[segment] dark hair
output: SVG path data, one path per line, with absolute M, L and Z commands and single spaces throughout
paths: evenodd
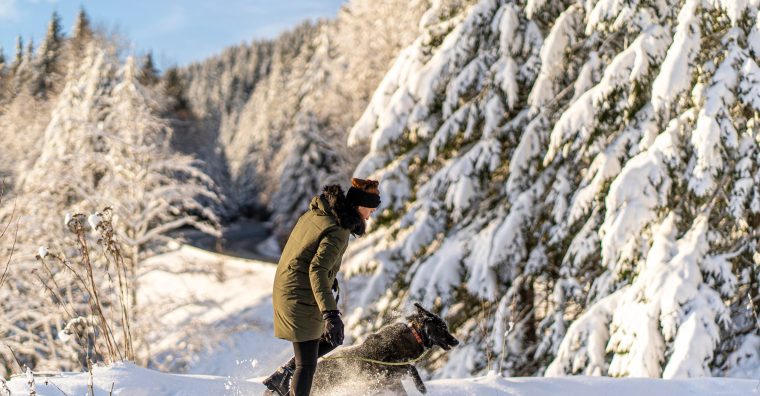
M 369 193 L 375 194 L 379 195 L 379 191 L 378 187 L 379 185 L 379 181 L 375 180 L 352 178 L 351 183 L 353 187 Z

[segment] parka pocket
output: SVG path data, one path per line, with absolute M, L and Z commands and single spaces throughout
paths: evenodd
M 295 259 L 288 262 L 288 269 L 294 272 L 296 272 L 304 274 L 308 274 L 308 265 L 298 260 L 299 259 Z

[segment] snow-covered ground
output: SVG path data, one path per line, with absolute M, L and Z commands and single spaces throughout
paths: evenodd
M 692 396 L 696 395 L 725 396 L 748 396 L 760 394 L 760 382 L 756 380 L 711 378 L 683 380 L 665 380 L 632 378 L 618 379 L 603 377 L 525 378 L 504 378 L 497 375 L 477 378 L 436 380 L 427 383 L 429 395 L 467 395 L 488 396 L 492 395 L 533 396 L 579 395 L 586 396 Z M 218 376 L 169 374 L 138 367 L 131 364 L 117 364 L 111 367 L 96 367 L 93 374 L 95 395 L 107 395 L 113 386 L 113 395 L 148 396 L 163 396 L 258 395 L 264 391 L 259 379 L 246 380 Z M 43 396 L 78 395 L 87 395 L 88 374 L 64 374 L 51 377 L 37 377 L 35 386 L 38 395 Z M 25 376 L 10 380 L 10 388 L 14 395 L 24 395 L 29 394 Z M 407 386 L 410 395 L 419 395 L 413 387 Z
M 146 272 L 139 277 L 139 301 L 142 306 L 148 306 L 156 326 L 150 333 L 151 354 L 159 367 L 199 374 L 221 375 L 239 378 L 267 375 L 291 356 L 292 351 L 290 343 L 274 338 L 272 328 L 271 287 L 274 277 L 276 266 L 270 263 L 220 255 L 185 245 L 173 252 L 153 257 L 145 262 Z
M 291 355 L 290 344 L 272 337 L 271 285 L 275 268 L 273 264 L 218 255 L 188 246 L 183 246 L 172 252 L 154 257 L 146 262 L 146 270 L 140 277 L 140 302 L 154 308 L 150 311 L 158 325 L 150 332 L 152 352 L 160 366 L 185 370 L 188 374 L 165 373 L 127 363 L 95 367 L 93 374 L 95 395 L 108 395 L 112 388 L 114 395 L 146 396 L 221 395 L 254 395 L 263 393 L 262 379 Z M 618 379 L 603 377 L 525 378 L 505 378 L 493 375 L 477 378 L 436 380 L 427 382 L 430 395 L 484 395 L 547 396 L 552 395 L 615 396 L 760 395 L 760 380 L 713 378 L 684 380 Z M 85 372 L 36 375 L 35 384 L 37 395 L 86 395 L 89 377 Z M 26 376 L 16 376 L 8 384 L 14 395 L 29 395 L 29 387 Z M 412 396 L 419 394 L 410 383 L 405 385 Z

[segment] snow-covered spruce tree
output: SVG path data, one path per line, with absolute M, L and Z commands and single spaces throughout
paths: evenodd
M 300 115 L 292 130 L 286 133 L 286 142 L 275 161 L 281 167 L 276 171 L 280 176 L 280 184 L 272 199 L 275 231 L 280 246 L 284 246 L 292 228 L 298 218 L 307 210 L 311 197 L 319 193 L 324 185 L 333 184 L 340 184 L 345 181 L 342 177 L 343 162 L 344 154 L 337 150 L 325 137 L 329 132 L 324 125 L 320 125 L 313 114 Z
M 758 237 L 752 226 L 757 220 L 757 191 L 749 190 L 747 179 L 757 178 L 757 99 L 746 93 L 756 67 L 750 38 L 757 18 L 757 5 L 707 4 L 695 1 L 685 3 L 673 21 L 673 39 L 651 88 L 651 107 L 659 126 L 667 125 L 660 135 L 643 136 L 639 143 L 640 153 L 626 163 L 611 184 L 605 198 L 605 218 L 600 228 L 602 263 L 607 271 L 594 287 L 605 302 L 607 313 L 597 318 L 597 326 L 586 335 L 582 335 L 585 317 L 570 329 L 548 373 L 577 372 L 581 371 L 617 375 L 678 377 L 717 374 L 733 369 L 726 364 L 728 357 L 755 328 L 745 326 L 749 314 L 745 309 L 747 291 L 757 287 L 752 261 Z M 593 343 L 607 348 L 588 350 L 582 345 Z M 613 355 L 611 361 L 600 357 L 600 352 Z
M 10 68 L 8 87 L 10 94 L 13 95 L 20 91 L 26 81 L 28 81 L 31 72 L 30 69 L 30 59 L 26 56 L 23 38 L 20 35 L 16 37 L 14 54 L 14 58 Z
M 71 49 L 70 54 L 71 58 L 76 59 L 84 55 L 88 45 L 95 37 L 91 24 L 90 19 L 84 8 L 80 8 L 75 21 L 72 31 L 72 35 L 70 41 L 69 40 Z
M 4 49 L 0 46 L 0 103 L 3 103 L 8 95 L 7 90 L 7 86 L 8 64 L 7 60 L 5 56 Z
M 460 363 L 459 372 L 469 372 L 484 368 L 490 355 L 481 344 L 490 344 L 489 327 L 493 325 L 492 313 L 501 295 L 499 275 L 490 271 L 487 254 L 472 259 L 471 269 L 462 265 L 478 232 L 489 224 L 499 221 L 505 214 L 490 197 L 499 196 L 500 188 L 490 180 L 494 176 L 504 181 L 504 153 L 515 149 L 503 146 L 503 140 L 517 141 L 517 128 L 499 129 L 505 118 L 526 119 L 527 113 L 521 109 L 528 88 L 537 76 L 542 38 L 538 26 L 528 20 L 517 5 L 497 2 L 465 3 L 435 2 L 422 19 L 423 35 L 402 53 L 380 86 L 367 111 L 351 132 L 349 144 L 370 141 L 370 152 L 359 165 L 355 175 L 379 178 L 385 206 L 366 240 L 355 244 L 348 262 L 349 274 L 356 276 L 352 283 L 366 282 L 363 294 L 356 305 L 370 308 L 354 311 L 353 320 L 381 314 L 373 327 L 391 318 L 406 299 L 421 300 L 424 305 L 447 308 L 443 311 L 455 328 L 471 336 L 468 346 L 459 350 L 451 360 Z M 505 222 L 515 231 L 524 223 L 534 199 L 526 195 L 517 204 L 522 211 Z M 522 271 L 505 270 L 502 276 L 506 281 Z M 355 335 L 368 329 L 361 326 L 355 328 Z M 397 294 L 391 290 L 405 290 Z
M 153 58 L 152 52 L 148 52 L 144 57 L 140 67 L 139 76 L 138 81 L 144 86 L 151 87 L 158 83 L 159 79 L 159 72 L 156 67 Z
M 386 322 L 412 299 L 439 308 L 467 343 L 430 366 L 446 365 L 439 375 L 479 373 L 496 367 L 509 374 L 573 373 L 675 377 L 726 373 L 741 361 L 735 353 L 757 341 L 756 326 L 747 326 L 746 292 L 757 288 L 754 266 L 758 215 L 757 92 L 758 2 L 646 1 L 557 2 L 484 0 L 475 2 L 435 2 L 422 21 L 423 35 L 397 59 L 348 139 L 351 144 L 369 143 L 370 151 L 354 173 L 359 176 L 380 178 L 385 205 L 366 239 L 353 245 L 347 256 L 352 288 L 362 292 L 351 301 L 355 336 Z M 515 327 L 503 338 L 511 320 Z
M 139 71 L 133 57 L 128 57 L 123 67 L 118 74 L 118 82 L 110 92 L 108 99 L 108 110 L 103 122 L 105 151 L 97 159 L 106 167 L 94 187 L 102 204 L 113 206 L 117 219 L 116 230 L 118 237 L 130 248 L 127 256 L 133 268 L 138 265 L 142 255 L 148 252 L 153 245 L 162 244 L 171 239 L 166 234 L 181 227 L 190 226 L 220 238 L 219 223 L 213 204 L 219 204 L 220 200 L 212 180 L 200 171 L 195 160 L 191 157 L 173 153 L 169 146 L 171 131 L 163 120 L 157 116 L 158 110 L 154 92 L 139 83 Z M 210 204 L 206 205 L 199 203 L 200 199 L 208 200 Z
M 53 85 L 61 80 L 62 74 L 62 62 L 61 62 L 64 39 L 62 31 L 61 19 L 57 12 L 53 12 L 48 26 L 46 35 L 37 51 L 33 66 L 33 75 L 31 83 L 31 89 L 34 95 L 45 97 L 53 89 Z

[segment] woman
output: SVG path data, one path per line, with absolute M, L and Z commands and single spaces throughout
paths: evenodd
M 365 234 L 366 222 L 380 204 L 378 181 L 353 178 L 351 187 L 345 195 L 339 185 L 326 186 L 321 194 L 312 198 L 309 210 L 300 217 L 290 235 L 279 261 L 273 286 L 274 330 L 275 336 L 292 342 L 295 356 L 263 382 L 269 390 L 281 395 L 288 394 L 292 377 L 292 394 L 299 396 L 309 394 L 318 358 L 330 352 L 343 343 L 344 329 L 333 291 L 338 289 L 336 276 L 351 234 L 358 236 Z

